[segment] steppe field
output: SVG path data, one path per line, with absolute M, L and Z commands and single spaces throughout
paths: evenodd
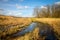
M 28 17 L 24 18 L 20 17 L 6 16 L 1 15 L 0 18 L 0 39 L 3 40 L 44 40 L 44 38 L 41 38 L 39 35 L 39 27 L 38 26 L 31 32 L 24 34 L 26 35 L 15 37 L 11 37 L 11 34 L 18 33 L 16 32 L 21 31 L 27 27 L 32 23 L 34 22 L 43 23 L 42 25 L 45 24 L 49 24 L 49 25 L 53 27 L 51 28 L 53 28 L 55 33 L 59 40 L 60 40 L 60 18 L 26 18 Z

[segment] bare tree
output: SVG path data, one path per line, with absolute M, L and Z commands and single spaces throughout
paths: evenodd
M 34 9 L 34 13 L 32 14 L 36 17 L 39 17 L 39 11 L 38 13 L 39 9 L 40 8 L 36 7 Z
M 60 18 L 60 5 L 54 5 L 56 4 L 52 5 L 52 17 L 55 18 Z
M 35 17 L 42 18 L 60 18 L 60 5 L 56 5 L 52 4 L 54 5 L 49 6 L 51 5 L 47 5 L 46 7 L 47 9 L 42 8 L 41 10 L 39 7 L 34 8 L 34 13 Z

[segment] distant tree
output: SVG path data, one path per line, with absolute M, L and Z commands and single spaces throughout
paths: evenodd
M 52 4 L 54 5 L 49 6 L 51 5 L 47 5 L 45 10 L 45 8 L 40 9 L 39 7 L 34 8 L 34 13 L 35 17 L 42 18 L 60 18 L 60 5 Z
M 36 17 L 39 17 L 39 11 L 38 13 L 39 9 L 40 8 L 36 7 L 34 9 L 34 13 L 32 14 Z
M 39 7 L 34 8 L 34 15 L 39 18 L 40 17 L 50 17 L 50 6 L 47 5 L 47 7 L 46 5 L 47 9 L 43 8 L 42 9 L 38 8 Z
M 58 5 L 54 4 L 53 6 L 52 4 L 52 17 L 55 18 L 60 18 L 60 5 Z

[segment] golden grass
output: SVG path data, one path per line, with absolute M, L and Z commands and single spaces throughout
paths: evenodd
M 0 25 L 8 25 L 13 24 L 11 25 L 23 24 L 28 24 L 32 21 L 28 18 L 20 18 L 16 17 L 18 18 L 7 16 L 0 16 Z
M 23 30 L 21 29 L 27 27 L 27 25 L 28 25 L 33 22 L 38 22 L 47 23 L 51 25 L 54 29 L 54 31 L 58 33 L 60 36 L 60 18 L 21 18 L 8 16 L 0 16 L 0 35 L 1 33 L 0 37 L 2 34 L 3 36 L 7 34 L 11 34 L 17 32 L 19 30 Z M 25 35 L 21 37 L 13 38 L 7 39 L 10 40 L 32 40 L 33 37 L 35 40 L 39 39 L 39 35 L 38 36 L 39 29 L 38 28 L 34 28 L 36 29 L 32 32 Z M 2 28 L 6 28 L 10 25 L 13 25 L 15 27 L 11 27 L 3 32 L 1 29 Z M 20 25 L 21 27 L 21 28 L 19 27 Z M 42 40 L 44 39 L 42 39 L 40 38 Z
M 7 34 L 11 34 L 23 29 L 26 27 L 27 27 L 27 24 L 28 26 L 31 22 L 31 19 L 27 18 L 20 18 L 16 17 L 4 16 L 0 16 L 0 35 L 1 33 L 0 37 L 1 35 L 5 36 Z
M 32 21 L 37 22 L 47 23 L 53 27 L 56 32 L 58 32 L 59 36 L 60 34 L 60 18 L 32 18 Z

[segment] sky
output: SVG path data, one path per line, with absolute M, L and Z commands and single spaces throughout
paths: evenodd
M 39 7 L 44 8 L 44 5 L 49 5 L 47 4 L 51 5 L 55 3 L 60 3 L 60 0 L 0 0 L 0 14 L 12 16 L 23 17 L 32 17 L 33 16 L 33 12 L 35 7 Z

